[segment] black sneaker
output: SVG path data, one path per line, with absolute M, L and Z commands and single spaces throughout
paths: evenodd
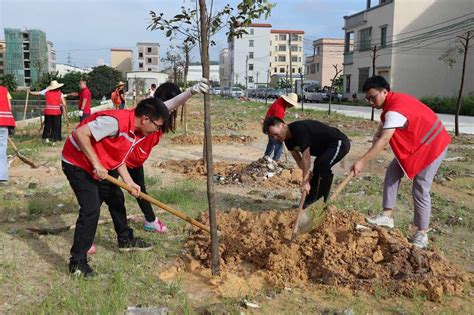
M 123 243 L 119 243 L 119 251 L 123 252 L 136 251 L 146 251 L 150 250 L 154 247 L 153 246 L 145 242 L 143 239 L 139 238 L 132 238 L 132 239 L 128 241 Z
M 75 262 L 71 260 L 69 264 L 69 272 L 74 276 L 79 277 L 90 278 L 98 275 L 97 274 L 88 264 L 88 260 L 83 260 L 76 262 Z

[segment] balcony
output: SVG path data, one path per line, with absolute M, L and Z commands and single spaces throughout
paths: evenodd
M 345 25 L 344 29 L 346 30 L 350 30 L 360 25 L 362 25 L 367 22 L 366 15 L 366 11 L 363 11 L 361 12 L 348 17 L 345 17 Z
M 349 65 L 353 64 L 353 52 L 347 52 L 345 53 L 344 54 L 344 58 L 343 65 Z

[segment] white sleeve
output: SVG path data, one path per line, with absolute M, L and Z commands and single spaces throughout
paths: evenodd
M 39 94 L 43 96 L 45 95 L 45 93 L 49 90 L 45 89 L 39 92 Z
M 181 106 L 189 99 L 193 96 L 189 89 L 186 89 L 185 91 L 171 99 L 164 102 L 165 106 L 171 111 L 180 106 Z
M 397 112 L 393 111 L 388 111 L 385 115 L 385 121 L 383 127 L 383 129 L 387 129 L 400 128 L 404 127 L 407 121 L 407 118 L 403 115 Z
M 118 126 L 118 122 L 116 118 L 109 116 L 99 116 L 95 120 L 88 122 L 88 126 L 95 140 L 99 141 L 106 137 L 111 137 L 116 136 L 119 130 Z

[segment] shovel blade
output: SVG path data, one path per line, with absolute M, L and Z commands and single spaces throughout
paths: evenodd
M 312 204 L 303 211 L 299 213 L 296 222 L 295 226 L 292 233 L 292 241 L 299 235 L 304 234 L 310 232 L 321 225 L 324 221 L 326 214 L 325 207 L 326 205 L 322 199 L 321 199 L 316 202 Z

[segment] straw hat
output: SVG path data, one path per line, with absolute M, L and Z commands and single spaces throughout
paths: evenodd
M 116 86 L 116 87 L 123 86 L 126 84 L 122 81 L 119 81 L 117 85 Z
M 283 95 L 282 97 L 286 102 L 292 106 L 297 106 L 298 104 L 298 97 L 296 93 L 290 93 L 287 95 Z
M 65 84 L 61 83 L 61 84 L 56 81 L 57 80 L 52 80 L 54 81 L 51 81 L 49 86 L 45 89 L 48 90 L 54 90 L 59 88 L 63 86 Z

